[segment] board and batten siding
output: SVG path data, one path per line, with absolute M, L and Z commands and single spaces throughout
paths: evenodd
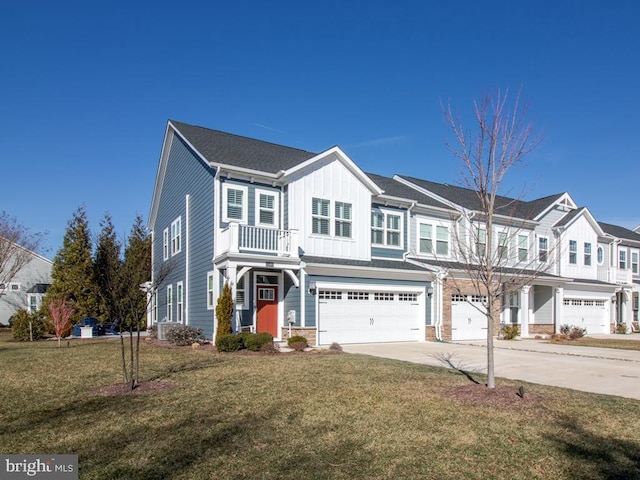
M 157 289 L 158 321 L 167 316 L 166 289 L 167 285 L 173 285 L 173 319 L 176 320 L 176 284 L 180 281 L 184 282 L 184 300 L 185 316 L 190 326 L 201 328 L 208 339 L 213 336 L 213 311 L 207 308 L 207 272 L 212 270 L 213 246 L 213 179 L 215 171 L 198 157 L 178 136 L 174 135 L 171 141 L 162 190 L 158 205 L 156 220 L 152 228 L 154 232 L 154 250 L 155 272 L 160 272 L 164 265 L 170 265 L 170 273 Z M 163 260 L 163 230 L 171 228 L 171 224 L 177 217 L 181 217 L 181 228 L 182 244 L 180 253 Z M 186 278 L 187 267 L 186 262 L 187 250 L 189 254 L 189 279 Z M 189 199 L 189 214 L 187 219 L 187 195 Z
M 358 260 L 369 260 L 371 253 L 371 193 L 350 170 L 335 157 L 331 156 L 314 166 L 313 170 L 306 170 L 291 180 L 288 186 L 288 228 L 298 230 L 301 248 L 309 255 Z M 312 198 L 326 199 L 330 201 L 330 235 L 312 234 Z M 335 237 L 334 233 L 335 223 L 335 201 L 350 203 L 352 207 L 352 238 Z
M 560 250 L 561 259 L 560 262 L 560 275 L 574 278 L 597 279 L 597 234 L 594 230 L 592 224 L 583 216 L 579 216 L 571 225 L 568 229 L 563 232 Z M 569 246 L 570 239 L 577 242 L 577 247 L 576 264 L 569 264 L 570 255 Z M 584 242 L 591 243 L 591 266 L 584 265 Z

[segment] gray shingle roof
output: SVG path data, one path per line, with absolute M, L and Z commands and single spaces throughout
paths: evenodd
M 426 272 L 425 268 L 406 262 L 389 260 L 373 259 L 370 261 L 364 261 L 323 257 L 307 256 L 305 255 L 300 258 L 308 264 L 336 265 L 345 266 L 349 266 L 369 268 L 375 268 L 399 270 L 406 270 Z
M 586 210 L 586 207 L 582 207 L 573 210 L 569 212 L 557 222 L 554 226 L 555 227 L 562 227 L 567 225 L 572 220 Z
M 481 203 L 476 191 L 467 188 L 446 184 L 441 184 L 408 176 L 400 175 L 398 176 L 456 204 L 472 210 L 482 211 Z M 524 201 L 500 195 L 496 196 L 496 213 L 500 215 L 510 216 L 527 220 L 531 220 L 559 198 L 563 194 L 556 194 L 529 201 Z
M 640 242 L 640 234 L 626 228 L 619 226 L 602 222 L 598 222 L 601 228 L 607 233 L 617 238 L 631 240 L 636 242 Z
M 384 195 L 415 201 L 423 205 L 433 206 L 441 208 L 450 209 L 450 207 L 399 182 L 391 178 L 369 173 L 365 174 L 384 191 Z
M 271 173 L 275 173 L 288 169 L 305 161 L 315 156 L 315 153 L 236 135 L 170 120 L 171 124 L 184 136 L 193 147 L 209 161 L 214 163 L 239 167 Z

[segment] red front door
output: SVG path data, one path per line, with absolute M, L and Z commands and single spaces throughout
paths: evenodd
M 279 336 L 277 327 L 278 325 L 278 311 L 277 286 L 266 285 L 257 287 L 257 333 L 265 332 L 270 333 L 274 338 Z

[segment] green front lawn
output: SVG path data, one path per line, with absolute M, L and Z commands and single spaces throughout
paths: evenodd
M 55 342 L 13 343 L 4 334 L 0 340 L 1 378 L 0 449 L 2 453 L 79 453 L 80 478 L 103 479 L 415 479 L 579 479 L 640 478 L 640 401 L 584 393 L 534 385 L 525 385 L 525 399 L 538 398 L 537 402 L 523 402 L 514 394 L 520 384 L 500 379 L 499 384 L 512 386 L 515 400 L 507 408 L 464 403 L 445 394 L 453 387 L 471 384 L 465 375 L 455 371 L 357 355 L 297 354 L 254 356 L 143 346 L 141 367 L 143 379 L 175 382 L 178 388 L 145 394 L 103 397 L 90 391 L 120 381 L 118 342 L 106 340 L 73 341 L 68 348 L 57 349 Z
M 600 338 L 584 337 L 573 340 L 553 340 L 552 343 L 561 343 L 565 345 L 584 346 L 588 347 L 607 348 L 630 350 L 640 350 L 640 335 L 634 333 L 634 338 L 631 339 L 627 338 L 619 338 L 619 335 L 612 334 L 609 338 Z

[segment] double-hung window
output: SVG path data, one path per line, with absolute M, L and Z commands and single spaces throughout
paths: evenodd
M 573 240 L 569 240 L 569 263 L 574 265 L 577 264 L 577 241 Z
M 480 227 L 477 231 L 476 246 L 476 253 L 479 259 L 483 259 L 486 254 L 486 250 L 487 236 L 486 229 L 480 229 Z
M 528 235 L 518 235 L 518 262 L 526 262 L 528 259 Z
M 335 202 L 335 236 L 349 238 L 352 236 L 352 206 L 350 203 L 340 202 Z
M 225 183 L 223 188 L 224 202 L 223 221 L 228 222 L 234 222 L 247 223 L 247 203 L 248 191 L 246 187 L 235 185 L 230 185 Z
M 243 275 L 238 281 L 236 285 L 236 308 L 241 309 L 248 309 L 248 304 L 246 295 L 245 282 L 245 275 Z
M 585 241 L 584 246 L 584 265 L 587 266 L 591 266 L 592 261 L 591 257 L 592 253 L 591 248 L 591 243 Z
M 425 224 L 421 223 L 419 226 L 419 253 L 433 254 L 433 226 L 430 224 Z
M 316 198 L 312 198 L 312 233 L 322 235 L 330 235 L 330 215 L 329 208 L 330 204 L 329 200 Z
M 173 301 L 173 290 L 172 285 L 168 285 L 166 291 L 166 319 L 169 323 L 173 321 L 173 307 L 172 309 Z
M 169 258 L 169 230 L 167 227 L 163 232 L 163 259 L 166 260 Z
M 540 262 L 546 263 L 548 260 L 548 238 L 546 237 L 539 237 L 538 242 L 538 258 Z
M 631 265 L 632 273 L 637 275 L 639 272 L 639 252 L 635 251 L 631 252 Z
M 214 289 L 214 272 L 207 272 L 207 309 L 211 309 L 215 308 Z
M 184 323 L 184 303 L 183 282 L 178 282 L 176 286 L 176 299 L 177 307 L 176 311 L 177 315 L 176 314 L 176 319 L 178 323 Z
M 256 212 L 257 224 L 261 226 L 272 227 L 276 227 L 278 224 L 278 196 L 273 192 L 256 190 Z
M 181 217 L 179 217 L 171 223 L 171 256 L 175 255 L 181 251 Z
M 626 250 L 622 249 L 620 250 L 619 251 L 619 269 L 624 270 L 627 268 L 627 254 Z
M 436 255 L 447 256 L 449 255 L 449 232 L 447 226 L 436 226 Z
M 383 211 L 373 210 L 371 218 L 371 224 L 372 232 L 371 236 L 373 245 L 383 245 L 395 247 L 400 247 L 402 239 L 402 215 L 398 214 L 394 214 Z
M 499 231 L 498 234 L 498 239 L 497 254 L 499 259 L 506 259 L 508 256 L 508 236 L 506 231 Z

